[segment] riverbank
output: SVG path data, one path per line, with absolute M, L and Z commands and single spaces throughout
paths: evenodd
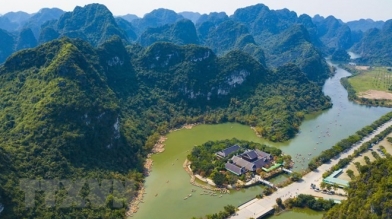
M 239 206 L 239 210 L 236 216 L 231 217 L 231 219 L 237 219 L 248 218 L 254 216 L 254 215 L 258 217 L 262 215 L 270 209 L 273 209 L 274 203 L 269 200 L 275 200 L 279 197 L 283 201 L 294 196 L 298 194 L 307 194 L 311 191 L 314 191 L 310 187 L 310 183 L 314 183 L 321 182 L 323 173 L 327 172 L 341 160 L 346 158 L 354 153 L 354 151 L 360 147 L 363 143 L 361 144 L 357 144 L 353 146 L 346 151 L 340 154 L 339 158 L 331 160 L 329 163 L 325 163 L 318 167 L 316 171 L 312 171 L 307 174 L 303 176 L 302 180 L 280 189 L 276 192 L 270 195 L 268 199 L 255 199 L 250 202 L 245 206 Z M 366 142 L 372 139 L 386 129 L 392 125 L 392 119 L 380 125 L 373 133 L 362 139 L 362 142 Z M 330 198 L 338 200 L 345 198 L 334 195 L 320 194 L 317 195 L 324 198 Z M 259 206 L 265 207 L 265 211 L 261 211 L 255 210 Z
M 202 181 L 207 183 L 208 185 L 213 186 L 217 186 L 212 182 L 214 181 L 201 177 L 202 176 L 196 177 L 193 173 L 193 172 L 190 167 L 191 162 L 187 159 L 186 159 L 183 164 L 183 167 L 190 177 L 190 184 L 197 187 L 207 190 L 215 192 L 218 192 L 222 194 L 230 193 L 231 192 L 227 189 L 223 188 L 210 187 L 205 185 L 199 184 L 201 183 L 196 182 L 196 178 L 197 178 Z
M 144 163 L 144 177 L 148 177 L 150 174 L 152 170 L 153 164 L 152 155 L 154 154 L 163 153 L 165 150 L 165 142 L 168 138 L 165 136 L 160 136 L 159 138 L 151 150 L 151 153 L 148 154 L 146 159 Z M 127 213 L 126 212 L 126 216 L 133 216 L 133 214 L 137 213 L 140 203 L 144 203 L 143 198 L 144 200 L 144 195 L 146 194 L 145 189 L 144 183 L 140 183 L 140 189 L 138 190 L 136 195 L 129 205 L 128 209 L 129 209 Z M 186 124 L 181 127 L 181 128 L 177 129 L 173 129 L 168 132 L 173 132 L 178 131 L 182 129 L 191 129 L 195 126 L 199 125 L 201 123 L 195 123 L 193 124 Z
M 152 152 L 148 154 L 144 164 L 144 177 L 150 176 L 149 175 L 152 169 L 153 163 L 151 156 L 154 154 L 160 153 L 164 152 L 165 148 L 165 144 L 163 143 L 167 140 L 167 136 L 160 136 L 160 137 L 154 146 L 151 151 Z M 140 189 L 138 190 L 136 195 L 133 199 L 129 205 L 128 209 L 129 209 L 127 213 L 126 212 L 126 216 L 131 216 L 137 212 L 139 208 L 139 204 L 143 202 L 144 196 L 146 192 L 145 193 L 145 188 L 143 183 L 140 184 Z
M 214 214 L 226 205 L 240 206 L 245 202 L 254 198 L 256 194 L 261 194 L 266 187 L 258 185 L 238 191 L 232 191 L 230 195 L 225 195 L 221 198 L 205 195 L 195 195 L 184 201 L 184 194 L 188 194 L 194 187 L 189 183 L 190 177 L 183 169 L 183 162 L 194 145 L 199 145 L 205 142 L 235 138 L 259 143 L 280 148 L 286 154 L 291 155 L 295 163 L 294 171 L 299 172 L 303 168 L 299 162 L 303 157 L 296 158 L 296 154 L 313 154 L 305 157 L 311 159 L 341 140 L 346 138 L 362 128 L 372 123 L 391 110 L 380 107 L 367 107 L 359 105 L 347 100 L 347 93 L 340 83 L 340 78 L 349 76 L 350 74 L 337 66 L 336 76 L 327 79 L 322 91 L 331 98 L 334 107 L 325 111 L 306 116 L 300 127 L 300 133 L 291 140 L 286 142 L 270 142 L 256 136 L 249 126 L 234 123 L 212 124 L 201 124 L 189 130 L 185 129 L 168 134 L 164 153 L 157 154 L 152 156 L 154 162 L 153 170 L 145 182 L 147 193 L 144 197 L 144 203 L 132 218 L 138 219 L 151 218 L 180 218 L 201 217 L 207 214 Z M 283 214 L 278 218 L 287 218 L 309 219 L 306 214 L 288 212 Z M 329 123 L 338 119 L 338 125 Z M 197 193 L 203 192 L 199 188 Z M 170 179 L 170 184 L 165 182 Z M 329 135 L 324 136 L 327 131 Z
M 346 88 L 348 92 L 348 96 L 350 100 L 359 104 L 370 106 L 375 106 L 392 107 L 392 94 L 390 89 L 392 85 L 391 74 L 386 67 L 368 68 L 357 68 L 360 66 L 354 66 L 344 65 L 343 68 L 353 73 L 354 74 L 350 76 L 341 80 L 342 85 Z

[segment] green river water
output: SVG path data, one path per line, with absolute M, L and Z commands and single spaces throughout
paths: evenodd
M 210 140 L 218 140 L 230 138 L 234 138 L 263 143 L 278 147 L 288 154 L 292 155 L 296 164 L 294 168 L 300 170 L 306 167 L 309 159 L 332 146 L 340 140 L 354 133 L 363 127 L 369 124 L 391 110 L 386 108 L 361 106 L 348 101 L 346 90 L 340 85 L 340 78 L 351 75 L 346 71 L 338 67 L 335 76 L 327 80 L 323 88 L 324 93 L 331 97 L 334 106 L 330 109 L 307 117 L 300 127 L 300 133 L 293 139 L 287 142 L 279 143 L 271 143 L 257 137 L 248 126 L 232 123 L 213 125 L 200 125 L 188 130 L 184 129 L 168 134 L 164 153 L 152 155 L 154 163 L 151 174 L 145 180 L 146 194 L 143 203 L 139 205 L 139 211 L 131 218 L 144 219 L 188 219 L 194 216 L 199 217 L 222 210 L 224 206 L 230 204 L 236 206 L 248 201 L 263 190 L 264 186 L 257 186 L 233 192 L 220 198 L 216 196 L 199 195 L 204 191 L 189 184 L 189 177 L 182 167 L 187 155 L 194 145 L 198 145 Z M 283 219 L 287 218 L 294 219 L 318 219 L 322 217 L 322 213 L 317 213 L 306 210 L 296 210 L 269 218 Z M 184 197 L 191 193 L 193 195 L 185 201 Z M 298 153 L 303 156 L 295 158 Z M 196 192 L 190 192 L 196 188 Z

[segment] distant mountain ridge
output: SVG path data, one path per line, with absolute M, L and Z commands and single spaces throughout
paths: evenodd
M 28 28 L 32 29 L 36 39 L 38 38 L 40 30 L 40 26 L 45 22 L 49 20 L 57 19 L 65 12 L 60 9 L 56 8 L 42 8 L 36 13 L 30 14 L 21 11 L 17 12 L 10 12 L 0 16 L 0 28 L 10 32 L 16 32 L 22 29 Z
M 392 20 L 386 21 L 381 29 L 373 28 L 365 32 L 363 37 L 360 42 L 359 42 L 351 49 L 355 52 L 361 55 L 361 59 L 355 60 L 367 64 L 374 64 L 388 66 L 392 66 Z
M 363 31 L 374 27 L 379 29 L 383 22 L 362 19 L 357 21 L 344 22 L 332 16 L 325 18 L 318 15 L 312 18 L 305 14 L 299 16 L 294 12 L 286 9 L 278 10 L 271 10 L 263 3 L 239 9 L 230 17 L 223 12 L 219 13 L 202 14 L 195 12 L 183 12 L 179 13 L 163 8 L 154 10 L 140 18 L 135 15 L 130 14 L 112 18 L 110 11 L 105 8 L 108 19 L 104 19 L 110 27 L 106 34 L 102 35 L 102 39 L 95 39 L 94 35 L 101 35 L 103 30 L 94 30 L 99 32 L 92 33 L 86 37 L 85 27 L 74 24 L 77 28 L 71 31 L 66 30 L 56 27 L 56 22 L 64 12 L 59 9 L 43 9 L 38 13 L 31 15 L 23 12 L 9 13 L 0 17 L 0 28 L 7 30 L 16 38 L 14 31 L 30 28 L 39 44 L 65 35 L 69 37 L 77 37 L 87 40 L 94 45 L 104 42 L 108 38 L 104 35 L 111 36 L 116 33 L 127 42 L 146 42 L 142 45 L 149 45 L 160 40 L 183 44 L 187 42 L 210 46 L 218 53 L 226 52 L 225 47 L 241 49 L 245 48 L 244 42 L 251 42 L 245 51 L 254 54 L 261 50 L 265 53 L 276 50 L 270 45 L 279 45 L 274 42 L 284 32 L 294 25 L 303 25 L 308 33 L 309 41 L 313 47 L 324 55 L 332 55 L 336 50 L 349 49 L 360 41 L 364 35 Z M 163 28 L 164 25 L 173 25 L 184 18 L 189 18 L 194 24 L 199 39 L 179 39 Z M 212 39 L 220 36 L 219 32 L 224 33 L 219 25 L 226 20 L 232 20 L 240 23 L 247 28 L 248 34 L 241 34 L 237 33 L 232 36 L 228 35 L 232 42 L 221 42 Z M 267 64 L 276 67 L 274 63 L 280 63 L 287 61 L 287 57 L 279 61 L 279 56 L 270 55 Z M 153 34 L 148 28 L 157 28 Z M 43 25 L 46 29 L 40 29 L 43 22 L 48 22 Z M 309 66 L 301 70 L 311 69 Z M 295 56 L 290 60 L 295 61 Z M 161 26 L 163 32 L 160 34 Z M 189 37 L 194 38 L 191 33 Z M 187 36 L 183 33 L 182 37 Z M 112 22 L 113 18 L 116 22 Z
M 350 28 L 351 30 L 356 31 L 360 31 L 365 32 L 370 29 L 374 28 L 381 29 L 383 26 L 385 22 L 383 21 L 375 21 L 371 19 L 359 19 L 361 20 L 351 21 L 347 22 L 347 24 Z

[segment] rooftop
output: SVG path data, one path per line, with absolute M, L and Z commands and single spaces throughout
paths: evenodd
M 227 148 L 223 150 L 216 153 L 216 155 L 221 157 L 225 157 L 239 150 L 240 150 L 240 146 L 238 145 L 234 145 L 232 146 Z
M 329 184 L 337 184 L 338 186 L 347 187 L 349 186 L 349 182 L 348 181 L 337 178 L 338 175 L 342 173 L 342 169 L 338 169 L 340 170 L 335 171 L 329 176 L 322 180 L 326 183 Z
M 226 163 L 225 166 L 226 169 L 231 172 L 237 175 L 241 175 L 243 173 L 243 169 L 235 165 L 230 163 Z

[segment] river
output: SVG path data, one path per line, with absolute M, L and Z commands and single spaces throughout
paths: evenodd
M 300 133 L 292 140 L 281 143 L 271 143 L 257 137 L 248 126 L 232 123 L 213 125 L 199 125 L 189 130 L 185 129 L 168 134 L 164 153 L 153 155 L 154 164 L 150 176 L 146 178 L 146 193 L 144 203 L 140 204 L 139 211 L 131 218 L 144 219 L 173 218 L 186 219 L 202 216 L 220 211 L 225 205 L 229 204 L 237 206 L 255 197 L 255 195 L 262 192 L 264 186 L 257 186 L 239 191 L 234 191 L 229 195 L 225 195 L 221 198 L 214 196 L 200 195 L 202 189 L 197 189 L 196 193 L 190 191 L 196 188 L 190 185 L 187 173 L 183 170 L 182 165 L 187 155 L 194 145 L 198 145 L 210 140 L 221 140 L 234 137 L 240 139 L 262 143 L 278 147 L 288 154 L 292 155 L 296 164 L 294 168 L 298 171 L 307 166 L 307 161 L 324 150 L 329 148 L 342 139 L 354 133 L 363 127 L 370 124 L 377 119 L 391 110 L 387 108 L 362 106 L 348 101 L 346 91 L 340 83 L 340 78 L 350 76 L 349 72 L 337 67 L 336 74 L 325 82 L 322 92 L 331 97 L 333 105 L 331 109 L 312 115 L 308 115 L 300 127 Z M 321 214 L 311 215 L 295 211 L 270 218 L 297 218 L 312 219 L 321 218 Z M 191 193 L 191 197 L 185 200 L 183 199 Z M 296 154 L 302 154 L 297 160 Z M 301 160 L 305 157 L 305 161 Z

